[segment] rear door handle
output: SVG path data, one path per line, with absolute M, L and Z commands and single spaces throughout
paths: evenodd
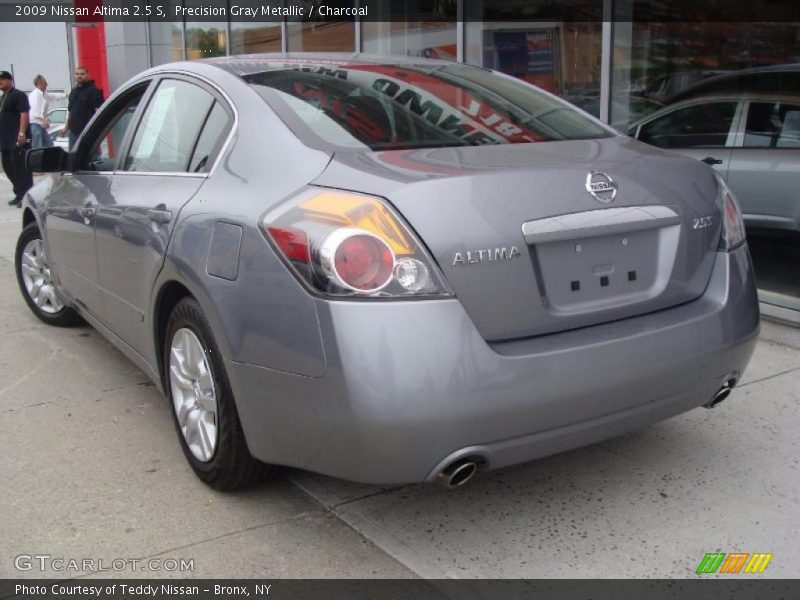
M 148 209 L 147 214 L 148 218 L 152 221 L 159 224 L 165 224 L 170 222 L 172 218 L 172 212 L 167 210 L 152 209 Z
M 702 159 L 700 160 L 703 162 L 708 165 L 719 165 L 723 163 L 723 160 L 717 159 L 715 157 L 709 156 Z

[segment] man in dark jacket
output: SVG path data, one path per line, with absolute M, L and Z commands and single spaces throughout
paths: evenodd
M 0 152 L 2 156 L 2 166 L 5 173 L 12 185 L 15 196 L 8 204 L 20 207 L 23 196 L 33 185 L 32 173 L 25 167 L 25 152 L 29 147 L 29 135 L 28 131 L 29 121 L 29 102 L 26 94 L 16 89 L 13 84 L 12 75 L 6 71 L 0 71 L 0 89 L 3 93 L 0 103 Z
M 104 101 L 102 90 L 96 87 L 94 81 L 88 78 L 88 70 L 82 66 L 78 66 L 75 71 L 76 86 L 72 90 L 69 96 L 67 119 L 61 132 L 61 136 L 69 132 L 69 147 L 72 149 L 80 134 Z

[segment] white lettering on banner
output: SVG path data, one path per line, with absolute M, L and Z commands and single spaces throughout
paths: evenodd
M 318 7 L 317 11 L 321 17 L 344 17 L 359 16 L 361 17 L 368 16 L 368 12 L 367 7 L 331 7 L 323 4 Z
M 256 595 L 269 595 L 271 586 L 271 584 L 267 585 L 259 584 L 255 584 L 255 591 Z
M 250 596 L 246 586 L 225 586 L 216 584 L 214 587 L 214 596 L 220 596 L 243 595 Z

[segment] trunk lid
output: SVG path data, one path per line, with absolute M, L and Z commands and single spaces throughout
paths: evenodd
M 626 137 L 607 139 L 400 151 L 338 153 L 315 184 L 386 197 L 420 235 L 480 333 L 490 342 L 576 329 L 662 309 L 695 299 L 703 293 L 709 280 L 721 229 L 720 211 L 716 204 L 716 185 L 711 169 L 702 164 L 646 146 Z M 589 175 L 597 198 L 586 189 Z M 613 201 L 609 201 L 613 184 L 618 188 Z

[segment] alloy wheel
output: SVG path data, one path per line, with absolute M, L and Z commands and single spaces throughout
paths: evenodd
M 36 306 L 43 312 L 49 314 L 55 314 L 62 310 L 64 306 L 58 295 L 57 290 L 52 279 L 50 267 L 45 251 L 43 242 L 41 238 L 36 238 L 30 240 L 25 246 L 22 253 L 21 268 L 22 277 L 27 294 Z
M 180 429 L 187 445 L 194 457 L 203 462 L 209 462 L 213 457 L 218 443 L 218 410 L 217 395 L 209 361 L 204 347 L 197 336 L 191 329 L 182 328 L 174 333 L 170 347 L 170 357 L 169 374 L 173 405 Z

